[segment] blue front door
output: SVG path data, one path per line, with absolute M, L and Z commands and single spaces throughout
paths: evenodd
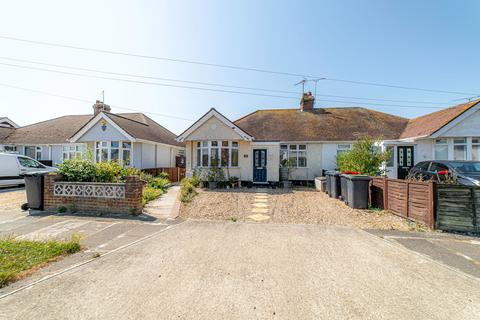
M 254 149 L 253 152 L 253 182 L 256 183 L 262 183 L 267 182 L 267 150 L 265 149 Z

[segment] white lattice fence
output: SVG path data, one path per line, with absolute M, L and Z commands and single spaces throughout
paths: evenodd
M 125 198 L 125 185 L 121 184 L 91 184 L 75 183 L 56 182 L 54 185 L 54 196 L 75 197 L 82 197 L 105 198 Z

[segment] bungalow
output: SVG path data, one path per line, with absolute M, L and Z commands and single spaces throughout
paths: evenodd
M 54 165 L 61 163 L 65 160 L 80 157 L 84 157 L 90 152 L 95 162 L 116 160 L 124 165 L 141 169 L 148 168 L 175 167 L 177 158 L 184 155 L 184 144 L 175 140 L 177 136 L 142 113 L 111 113 L 111 107 L 98 100 L 93 106 L 94 111 L 93 115 L 68 115 L 22 127 L 17 126 L 5 117 L 4 125 L 0 119 L 0 151 L 18 153 Z
M 258 110 L 235 121 L 230 120 L 213 108 L 177 137 L 177 140 L 186 144 L 186 161 L 187 175 L 191 175 L 194 170 L 215 167 L 227 168 L 230 176 L 235 176 L 244 181 L 251 181 L 259 184 L 280 181 L 280 167 L 288 163 L 293 167 L 290 171 L 290 180 L 312 180 L 324 172 L 336 168 L 336 155 L 349 150 L 357 139 L 366 136 L 380 140 L 380 147 L 384 150 L 392 150 L 391 159 L 384 165 L 390 178 L 404 178 L 409 170 L 416 162 L 433 159 L 478 160 L 480 156 L 480 104 L 478 100 L 436 112 L 414 119 L 408 119 L 364 108 L 314 108 L 314 100 L 312 96 L 304 95 L 299 108 L 289 109 Z

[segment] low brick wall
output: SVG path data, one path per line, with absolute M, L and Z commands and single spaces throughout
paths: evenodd
M 143 183 L 138 177 L 134 176 L 127 177 L 125 183 L 97 183 L 75 182 L 63 182 L 61 175 L 53 174 L 45 175 L 44 186 L 44 209 L 48 211 L 57 211 L 60 206 L 64 206 L 69 210 L 74 210 L 80 212 L 117 213 L 122 214 L 139 214 L 142 210 L 142 199 Z

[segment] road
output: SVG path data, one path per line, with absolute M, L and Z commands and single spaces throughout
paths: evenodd
M 32 283 L 32 279 L 26 279 L 0 292 L 7 295 L 0 299 L 0 317 L 7 319 L 321 319 L 477 319 L 480 314 L 480 281 L 474 277 L 414 252 L 397 243 L 357 229 L 311 225 L 299 225 L 195 221 L 190 220 L 165 228 L 146 239 L 119 249 L 99 258 L 90 260 L 74 268 L 34 284 L 23 291 L 21 287 Z M 7 290 L 21 289 L 9 296 Z

